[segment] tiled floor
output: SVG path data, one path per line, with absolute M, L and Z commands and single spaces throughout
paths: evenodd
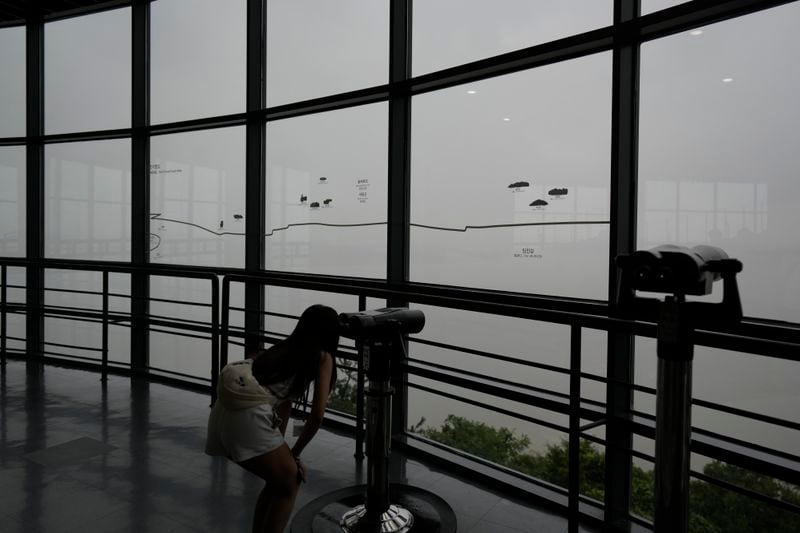
M 33 370 L 20 361 L 9 361 L 0 376 L 0 532 L 118 533 L 241 532 L 250 531 L 250 513 L 261 487 L 260 480 L 226 460 L 206 456 L 203 451 L 209 397 L 159 384 L 111 375 L 105 387 L 96 373 L 50 366 Z M 566 532 L 566 519 L 512 501 L 465 479 L 436 470 L 394 452 L 391 478 L 437 493 L 452 506 L 457 516 L 459 533 Z M 309 468 L 309 482 L 302 486 L 296 509 L 330 491 L 364 482 L 364 471 L 353 458 L 353 441 L 349 436 L 322 429 L 303 454 Z

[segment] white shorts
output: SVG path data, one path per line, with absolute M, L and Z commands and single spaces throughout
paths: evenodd
M 238 463 L 274 450 L 281 446 L 284 442 L 284 437 L 280 431 L 280 422 L 273 412 L 272 405 L 264 404 L 249 408 L 238 410 L 229 410 L 222 406 L 220 401 L 216 401 L 209 416 L 205 452 L 213 456 L 225 456 Z

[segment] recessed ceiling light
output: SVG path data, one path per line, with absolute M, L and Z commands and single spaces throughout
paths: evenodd
M 476 94 L 476 91 L 474 90 L 469 90 L 468 89 L 467 94 Z
M 733 81 L 733 78 L 727 77 L 729 78 L 724 78 L 721 80 L 725 83 L 729 83 Z
M 694 36 L 698 36 L 704 33 L 703 32 L 702 30 L 701 30 L 694 30 L 690 32 L 690 35 Z

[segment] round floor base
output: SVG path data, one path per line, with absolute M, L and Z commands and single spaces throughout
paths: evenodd
M 358 485 L 338 490 L 324 495 L 310 502 L 297 512 L 291 524 L 291 533 L 342 533 L 341 520 L 345 513 L 364 503 L 366 485 Z M 428 491 L 408 485 L 393 483 L 390 487 L 390 502 L 406 509 L 413 515 L 412 533 L 456 533 L 456 517 L 451 507 L 440 497 Z M 359 526 L 358 533 L 380 533 L 379 528 L 365 524 Z

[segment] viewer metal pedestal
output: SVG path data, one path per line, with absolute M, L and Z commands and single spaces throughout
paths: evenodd
M 697 246 L 691 249 L 667 245 L 648 251 L 640 251 L 616 258 L 622 273 L 618 302 L 620 310 L 630 318 L 658 322 L 657 353 L 658 358 L 655 453 L 655 504 L 654 533 L 684 533 L 688 532 L 692 386 L 693 334 L 696 327 L 727 325 L 740 321 L 743 313 L 735 275 L 743 269 L 740 261 L 729 258 L 724 251 L 708 246 Z M 707 295 L 711 293 L 713 282 L 721 278 L 723 282 L 723 300 L 718 303 L 687 301 L 686 295 Z M 663 301 L 635 296 L 636 290 L 669 294 Z
M 341 315 L 344 335 L 356 339 L 369 384 L 366 394 L 367 424 L 367 483 L 333 492 L 318 498 L 299 510 L 292 523 L 291 533 L 408 533 L 456 533 L 456 517 L 450 506 L 440 497 L 428 491 L 404 484 L 389 482 L 389 464 L 391 449 L 391 405 L 393 390 L 390 384 L 392 359 L 398 360 L 402 354 L 405 333 L 417 333 L 424 325 L 424 314 L 401 307 Z

